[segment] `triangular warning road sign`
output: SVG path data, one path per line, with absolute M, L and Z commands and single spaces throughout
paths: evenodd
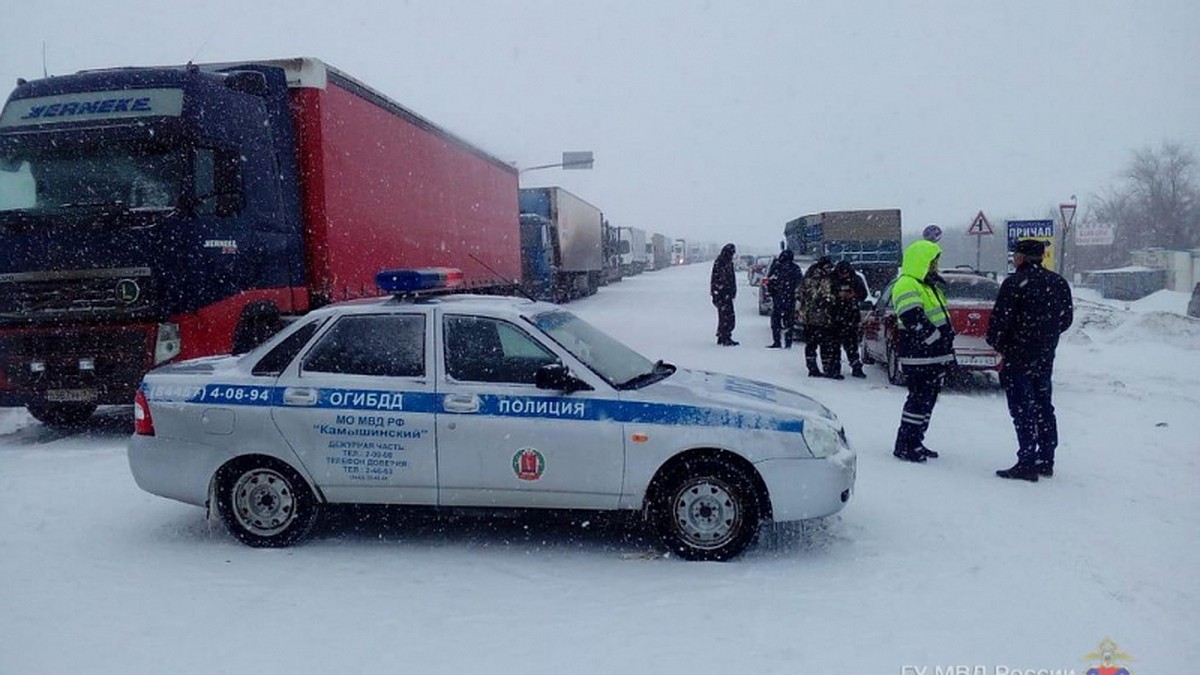
M 981 210 L 975 218 L 967 232 L 968 235 L 990 235 L 994 234 L 992 227 Z

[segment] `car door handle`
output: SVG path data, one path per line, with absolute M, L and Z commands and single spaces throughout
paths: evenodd
M 316 389 L 289 387 L 284 390 L 283 395 L 283 401 L 286 405 L 303 406 L 310 406 L 316 403 L 318 398 Z
M 474 395 L 457 395 L 452 394 L 444 396 L 443 407 L 445 411 L 459 413 L 474 413 L 479 411 L 480 407 L 480 400 L 478 396 Z

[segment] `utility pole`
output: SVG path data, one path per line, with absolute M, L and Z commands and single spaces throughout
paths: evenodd
M 1077 207 L 1076 195 L 1072 194 L 1070 198 L 1070 202 L 1061 203 L 1059 207 L 1063 236 L 1059 264 L 1060 271 L 1064 277 L 1067 277 L 1066 258 L 1067 246 L 1070 232 Z

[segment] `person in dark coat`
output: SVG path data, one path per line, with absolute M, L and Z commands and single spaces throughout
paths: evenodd
M 804 328 L 805 356 L 809 377 L 821 377 L 825 376 L 837 379 L 844 379 L 839 372 L 834 372 L 836 363 L 840 364 L 840 354 L 834 351 L 835 345 L 831 339 L 832 277 L 833 264 L 829 258 L 823 256 L 807 270 L 801 283 L 800 298 L 801 322 Z M 817 364 L 818 351 L 820 352 L 821 368 Z M 840 372 L 840 365 L 836 368 Z
M 724 346 L 734 346 L 740 344 L 731 338 L 735 325 L 734 300 L 737 290 L 733 258 L 737 250 L 733 243 L 727 243 L 713 262 L 710 285 L 710 294 L 718 315 L 717 334 L 717 344 Z
M 772 301 L 771 326 L 773 341 L 768 347 L 773 348 L 784 347 L 790 349 L 792 345 L 792 337 L 795 315 L 796 294 L 797 289 L 803 278 L 803 271 L 794 261 L 794 253 L 789 249 L 784 249 L 772 264 L 767 279 L 767 289 Z
M 1013 467 L 995 472 L 999 477 L 1037 482 L 1039 476 L 1052 477 L 1058 440 L 1055 411 L 1052 402 L 1051 378 L 1055 353 L 1060 335 L 1073 323 L 1073 304 L 1069 286 L 1061 276 L 1042 267 L 1044 242 L 1027 238 L 1016 243 L 1013 261 L 1017 271 L 1002 283 L 991 315 L 986 341 L 1004 357 L 1000 376 L 1018 440 L 1017 462 Z
M 835 265 L 832 280 L 833 302 L 831 314 L 831 331 L 838 363 L 836 372 L 840 374 L 841 351 L 844 350 L 852 370 L 852 377 L 865 378 L 860 355 L 861 335 L 861 316 L 860 305 L 867 297 L 867 290 L 864 282 L 854 271 L 849 261 L 842 260 Z

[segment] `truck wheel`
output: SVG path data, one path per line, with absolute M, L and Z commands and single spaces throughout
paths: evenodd
M 87 403 L 64 403 L 44 401 L 35 401 L 27 404 L 27 411 L 42 424 L 53 427 L 71 428 L 81 426 L 90 418 L 97 408 L 97 404 Z
M 894 349 L 893 350 L 890 345 L 886 347 L 886 369 L 889 382 L 894 385 L 901 386 L 905 386 L 905 380 L 903 372 Z
M 310 535 L 319 517 L 319 505 L 314 495 L 302 478 L 292 469 L 281 462 L 268 458 L 254 458 L 229 465 L 224 469 L 218 483 L 217 505 L 220 517 L 232 535 L 243 543 L 256 548 L 285 547 L 303 540 Z
M 653 514 L 659 534 L 670 551 L 687 560 L 725 561 L 737 556 L 751 543 L 758 531 L 760 516 L 759 497 L 752 481 L 738 468 L 718 459 L 709 459 L 685 464 L 665 482 Z

